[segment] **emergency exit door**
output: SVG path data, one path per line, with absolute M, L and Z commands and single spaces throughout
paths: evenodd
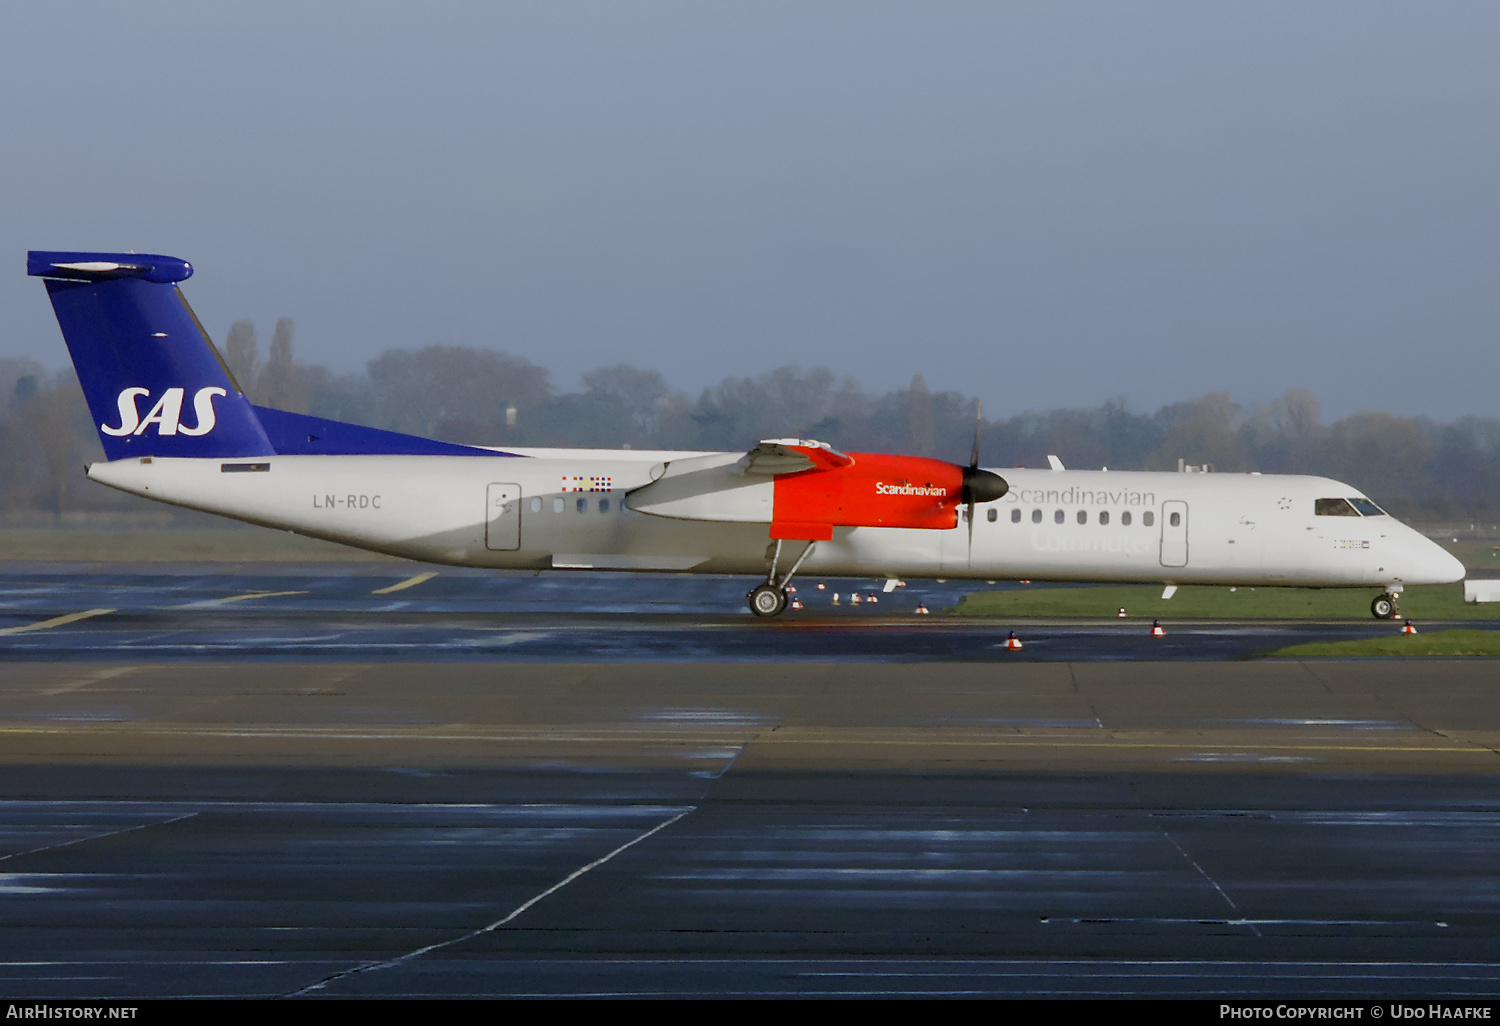
M 1165 501 L 1162 506 L 1161 523 L 1160 562 L 1164 567 L 1180 567 L 1188 564 L 1188 507 L 1184 501 Z
M 492 550 L 519 550 L 519 541 L 521 510 L 521 490 L 518 484 L 492 483 L 487 486 L 486 548 Z

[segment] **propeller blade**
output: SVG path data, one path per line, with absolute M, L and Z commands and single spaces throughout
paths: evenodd
M 969 547 L 972 552 L 975 510 L 975 501 L 974 490 L 970 485 L 970 481 L 977 471 L 979 462 L 980 446 L 980 436 L 982 425 L 982 400 L 977 403 L 976 427 L 970 462 L 964 476 L 964 491 L 967 497 L 968 541 Z
M 977 407 L 975 435 L 971 455 L 971 459 L 969 465 L 971 469 L 977 469 L 979 464 L 980 448 L 980 434 L 982 426 L 983 416 L 983 411 L 982 402 L 979 402 Z

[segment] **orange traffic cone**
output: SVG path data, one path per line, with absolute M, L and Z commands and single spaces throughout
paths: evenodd
M 1156 637 L 1165 637 L 1165 632 L 1159 623 L 1159 620 L 1154 620 L 1152 629 L 1151 630 L 1151 636 Z
M 1127 618 L 1127 613 L 1124 607 L 1119 607 L 1117 617 L 1122 618 Z
M 1023 644 L 1016 636 L 1015 632 L 1011 631 L 1003 646 L 1009 650 L 1018 650 L 1022 648 Z
M 798 599 L 793 599 L 789 606 L 793 610 L 800 610 L 804 608 L 803 604 Z
M 862 600 L 858 593 L 852 593 L 849 600 L 850 604 L 859 604 Z
M 1406 634 L 1415 635 L 1417 632 L 1412 622 L 1408 619 L 1406 620 L 1402 629 L 1401 633 Z
M 816 585 L 817 590 L 826 590 L 826 583 L 821 582 Z
M 929 611 L 924 603 L 919 603 L 915 610 L 915 615 L 929 615 Z

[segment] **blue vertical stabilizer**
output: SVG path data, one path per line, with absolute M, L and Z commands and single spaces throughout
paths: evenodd
M 249 401 L 244 396 L 176 285 L 193 273 L 190 264 L 177 258 L 146 254 L 33 252 L 28 255 L 28 274 L 43 277 L 106 454 L 110 460 L 134 456 L 235 457 L 270 455 L 274 451 Z

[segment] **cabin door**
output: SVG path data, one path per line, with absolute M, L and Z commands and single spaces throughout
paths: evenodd
M 485 541 L 488 550 L 519 550 L 521 491 L 519 484 L 492 483 L 487 486 L 487 511 Z
M 1186 566 L 1188 562 L 1188 507 L 1184 501 L 1165 501 L 1162 506 L 1161 522 L 1160 561 L 1164 567 L 1179 567 Z

